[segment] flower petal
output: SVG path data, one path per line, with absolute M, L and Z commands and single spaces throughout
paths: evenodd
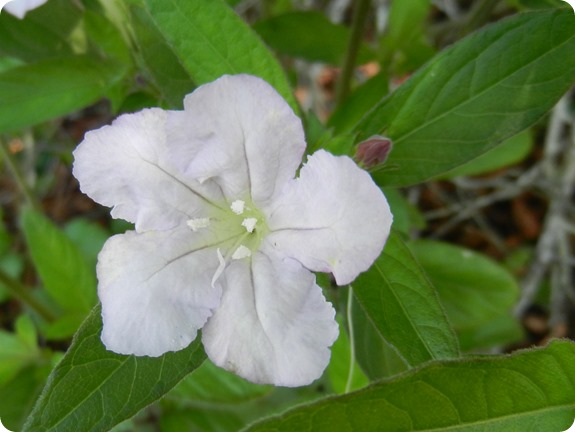
M 281 259 L 271 254 L 256 252 L 251 259 L 231 261 L 222 276 L 224 290 L 221 305 L 203 328 L 202 335 L 205 350 L 211 360 L 218 365 L 256 383 L 269 383 L 288 387 L 305 385 L 320 377 L 329 362 L 330 354 L 329 348 L 338 336 L 338 327 L 334 319 L 334 309 L 324 298 L 321 290 L 315 283 L 315 277 L 296 261 L 288 258 Z
M 313 271 L 332 272 L 339 285 L 349 284 L 359 273 L 368 269 L 381 252 L 389 234 L 393 218 L 386 200 L 382 192 L 374 183 L 368 173 L 362 170 L 348 157 L 336 157 L 324 151 L 319 151 L 309 157 L 300 173 L 300 177 L 294 180 L 279 199 L 268 210 L 268 227 L 272 231 L 267 237 L 276 250 L 301 262 L 304 266 Z
M 294 175 L 305 149 L 305 139 L 301 122 L 281 96 L 267 83 L 261 79 L 250 75 L 222 76 L 212 83 L 201 86 L 185 98 L 185 112 L 170 112 L 168 123 L 168 142 L 176 165 L 192 177 L 200 179 L 213 178 L 219 184 L 230 201 L 251 197 L 256 204 L 263 203 L 272 198 Z
M 15 16 L 20 19 L 24 18 L 27 12 L 28 12 L 39 7 L 49 0 L 12 0 L 7 3 L 4 7 L 4 11 L 5 11 Z
M 212 312 L 218 306 L 221 296 L 221 288 L 218 283 L 212 287 L 211 279 L 219 263 L 216 251 L 205 246 L 206 242 L 202 235 L 185 228 L 168 231 L 153 231 L 140 234 L 132 231 L 109 238 L 99 256 L 97 270 L 99 282 L 98 292 L 102 305 L 103 329 L 101 338 L 108 350 L 123 354 L 158 356 L 168 351 L 178 351 L 195 339 L 198 329 L 202 327 Z
M 74 152 L 74 160 L 73 174 L 79 180 L 82 191 L 101 204 L 112 207 L 112 216 L 136 223 L 136 231 L 157 230 L 168 230 L 194 217 L 206 217 L 206 209 L 213 200 L 224 201 L 218 187 L 210 182 L 202 185 L 195 180 L 183 177 L 166 158 L 167 149 L 165 131 L 167 112 L 160 109 L 147 109 L 137 113 L 120 116 L 112 124 L 86 134 L 85 139 Z

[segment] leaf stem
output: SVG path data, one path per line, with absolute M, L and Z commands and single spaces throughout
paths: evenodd
M 356 61 L 364 32 L 364 29 L 370 5 L 370 0 L 356 0 L 355 5 L 351 31 L 347 51 L 346 51 L 336 92 L 336 101 L 339 106 L 348 94 L 351 86 L 351 81 Z
M 9 292 L 16 298 L 31 308 L 47 322 L 53 322 L 56 320 L 56 316 L 44 305 L 30 293 L 30 289 L 19 282 L 0 269 L 0 281 Z
M 40 206 L 32 193 L 29 186 L 26 181 L 14 159 L 14 158 L 7 145 L 3 140 L 0 140 L 0 153 L 3 159 L 8 167 L 12 173 L 15 180 L 19 188 L 27 203 L 35 210 L 39 210 Z
M 348 294 L 346 315 L 348 328 L 350 348 L 350 360 L 347 381 L 346 380 L 345 393 L 350 393 L 353 379 L 354 368 L 356 360 L 354 332 L 352 316 L 353 296 L 353 289 L 350 284 Z

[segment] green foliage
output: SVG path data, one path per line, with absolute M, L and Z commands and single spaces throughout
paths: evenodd
M 347 48 L 350 30 L 343 26 L 334 24 L 322 13 L 311 11 L 294 11 L 257 22 L 253 28 L 269 46 L 279 53 L 301 58 L 310 61 L 319 61 L 335 65 L 339 65 L 342 61 Z M 368 46 L 364 44 L 360 49 L 358 63 L 365 63 L 374 57 Z
M 97 260 L 97 256 L 109 236 L 108 232 L 102 227 L 94 222 L 90 222 L 84 219 L 79 218 L 71 221 L 64 226 L 63 230 L 65 234 L 74 244 L 87 262 L 90 269 L 95 269 Z
M 86 11 L 84 15 L 84 23 L 87 37 L 92 45 L 91 48 L 95 51 L 97 56 L 105 60 L 113 61 L 126 66 L 130 65 L 132 57 L 130 50 L 121 32 L 112 22 L 102 15 L 91 11 Z
M 334 128 L 335 133 L 342 133 L 351 131 L 353 128 L 369 110 L 373 108 L 388 92 L 389 84 L 388 82 L 389 78 L 387 74 L 381 73 L 371 78 L 356 89 L 333 113 L 328 121 L 328 125 Z
M 10 277 L 17 279 L 21 274 L 24 266 L 22 257 L 13 251 L 12 248 L 13 239 L 12 237 L 6 228 L 5 224 L 1 222 L 2 214 L 0 210 L 0 270 Z M 8 291 L 0 280 L 0 303 L 8 298 Z
M 354 332 L 354 343 L 357 361 L 361 368 L 369 379 L 371 381 L 392 376 L 405 371 L 409 368 L 405 361 L 397 352 L 382 336 L 355 298 L 352 305 L 352 317 Z
M 344 326 L 340 323 L 339 337 L 331 348 L 332 354 L 331 360 L 328 369 L 328 374 L 333 388 L 336 393 L 341 394 L 351 390 L 356 390 L 364 387 L 369 384 L 369 380 L 359 366 L 352 356 L 351 344 Z M 349 389 L 347 388 L 349 383 Z
M 572 366 L 572 359 L 575 354 L 575 344 L 567 341 L 554 341 L 547 348 L 521 352 L 505 357 L 479 357 L 441 363 L 435 362 L 389 380 L 385 380 L 357 392 L 324 400 L 292 410 L 278 417 L 267 420 L 247 428 L 245 432 L 333 431 L 336 424 L 338 431 L 429 431 L 433 430 L 470 431 L 488 430 L 492 432 L 529 431 L 558 431 L 567 429 L 573 423 L 575 392 L 575 371 Z
M 110 64 L 104 64 L 88 56 L 72 56 L 51 59 L 10 69 L 0 74 L 0 133 L 13 131 L 64 115 L 93 103 L 105 96 L 110 88 L 125 75 L 125 69 L 121 67 L 114 67 Z
M 22 432 L 45 431 L 107 431 L 120 422 L 132 416 L 144 407 L 161 397 L 185 376 L 199 366 L 206 359 L 199 338 L 184 350 L 174 353 L 168 353 L 156 358 L 118 355 L 106 350 L 99 339 L 102 327 L 100 307 L 96 306 L 78 331 L 71 346 L 62 360 L 56 367 L 24 427 Z
M 155 84 L 168 107 L 182 109 L 184 96 L 193 90 L 194 86 L 190 75 L 182 65 L 157 28 L 145 9 L 135 6 L 130 6 L 130 12 L 136 40 L 140 53 L 145 72 L 150 80 Z
M 391 3 L 389 15 L 389 24 L 386 32 L 380 42 L 382 63 L 385 68 L 391 69 L 400 74 L 411 72 L 422 65 L 436 53 L 427 41 L 424 32 L 426 20 L 430 13 L 431 5 L 430 0 L 414 0 L 412 1 L 396 1 Z
M 239 377 L 216 366 L 211 361 L 207 360 L 180 383 L 170 394 L 171 397 L 178 397 L 188 402 L 195 401 L 205 403 L 236 403 L 259 397 L 269 393 L 274 388 L 270 386 L 253 384 Z
M 37 61 L 50 58 L 72 55 L 73 51 L 71 33 L 80 20 L 82 15 L 81 10 L 76 3 L 65 0 L 52 0 L 41 7 L 28 13 L 25 20 L 21 20 L 7 13 L 0 13 L 0 55 L 15 57 L 25 61 Z
M 436 288 L 450 322 L 459 335 L 462 349 L 484 348 L 501 343 L 515 342 L 522 334 L 518 323 L 511 319 L 510 311 L 518 299 L 519 289 L 513 276 L 505 269 L 486 257 L 470 250 L 440 242 L 425 240 L 418 240 L 410 244 L 414 254 Z M 483 333 L 491 323 L 490 335 L 474 335 L 478 333 Z M 497 325 L 504 326 L 505 333 L 497 332 Z M 512 340 L 501 339 L 508 334 Z M 510 330 L 509 323 L 514 326 Z
M 297 110 L 296 104 L 283 70 L 259 38 L 222 0 L 200 0 L 192 2 L 185 0 L 146 0 L 151 16 L 168 43 L 196 84 L 201 84 L 212 81 L 224 74 L 250 73 L 265 79 Z
M 46 290 L 64 311 L 73 314 L 80 314 L 82 319 L 96 303 L 96 282 L 94 268 L 89 266 L 76 246 L 55 226 L 47 218 L 32 210 L 28 209 L 23 212 L 21 223 L 32 259 Z
M 368 271 L 360 275 L 353 284 L 355 296 L 383 338 L 394 347 L 409 366 L 416 366 L 432 359 L 450 359 L 459 357 L 459 350 L 457 340 L 440 303 L 435 290 L 408 248 L 398 235 L 392 232 L 382 254 Z
M 11 431 L 21 431 L 24 423 L 29 415 L 31 409 L 41 392 L 45 384 L 47 378 L 52 369 L 51 364 L 45 364 L 40 366 L 29 366 L 24 368 L 11 380 L 5 385 L 0 387 L 0 417 L 4 426 L 5 426 Z
M 36 330 L 32 321 L 27 315 L 20 315 L 15 323 L 15 332 L 0 331 L 0 402 L 0 417 L 4 425 L 11 430 L 21 430 L 25 419 L 39 394 L 51 369 L 50 361 L 56 358 L 50 351 L 42 350 L 38 347 Z
M 452 178 L 458 176 L 470 176 L 483 174 L 495 171 L 495 170 L 510 166 L 520 162 L 527 157 L 533 147 L 533 142 L 530 130 L 526 130 L 506 140 L 496 147 L 468 162 L 443 175 L 442 178 Z
M 575 17 L 572 12 L 551 10 L 517 15 L 488 26 L 464 39 L 438 55 L 403 85 L 361 120 L 356 129 L 364 139 L 374 134 L 382 134 L 392 139 L 394 146 L 385 166 L 389 169 L 373 169 L 374 179 L 381 185 L 405 185 L 417 183 L 450 170 L 484 153 L 496 145 L 533 124 L 545 114 L 570 87 L 575 79 L 575 57 L 571 55 L 575 48 Z
M 20 371 L 28 366 L 37 359 L 39 355 L 39 351 L 36 340 L 37 336 L 32 321 L 26 316 L 20 316 L 16 322 L 16 334 L 4 331 L 0 331 L 0 388 L 16 376 Z

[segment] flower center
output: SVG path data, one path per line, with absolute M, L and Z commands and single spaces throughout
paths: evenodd
M 215 247 L 224 251 L 223 258 L 226 261 L 230 258 L 234 260 L 248 258 L 256 251 L 268 229 L 264 218 L 260 211 L 249 201 L 237 199 L 229 205 L 229 210 L 205 217 L 194 218 L 187 221 L 187 226 L 195 232 L 206 230 L 213 234 L 212 240 Z

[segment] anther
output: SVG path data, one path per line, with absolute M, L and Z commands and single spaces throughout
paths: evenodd
M 230 206 L 232 211 L 237 215 L 241 215 L 244 212 L 245 202 L 241 200 L 236 200 L 232 202 L 231 206 Z
M 195 232 L 200 229 L 205 228 L 210 226 L 210 218 L 194 218 L 189 220 L 185 223 Z
M 255 218 L 246 218 L 242 221 L 241 225 L 245 227 L 247 231 L 247 232 L 252 233 L 254 230 L 257 223 L 257 219 Z
M 251 253 L 250 249 L 243 245 L 240 245 L 232 255 L 232 260 L 237 260 L 249 257 L 251 256 Z

